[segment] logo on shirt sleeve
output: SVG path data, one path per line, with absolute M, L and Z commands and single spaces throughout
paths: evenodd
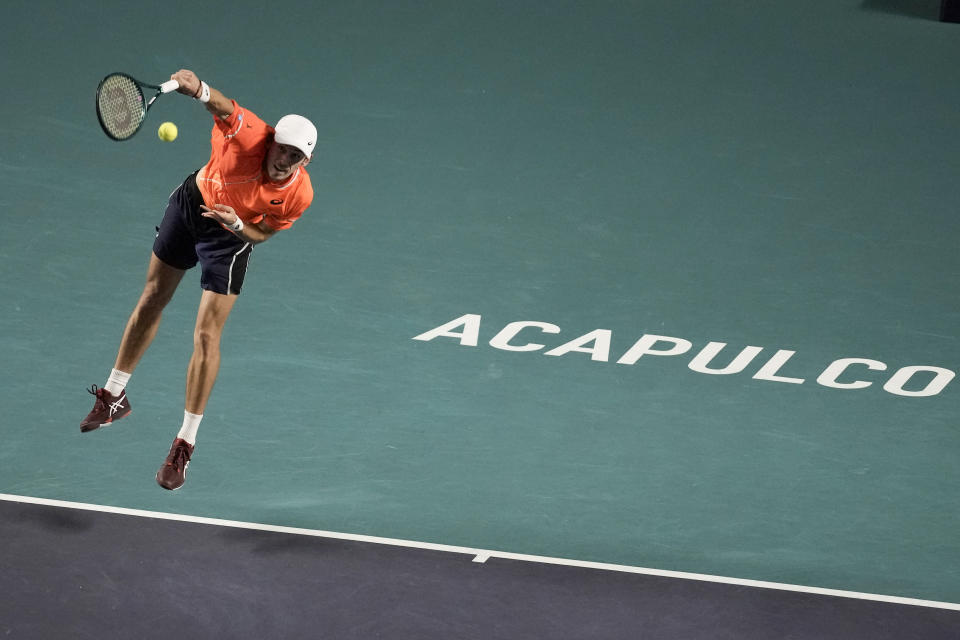
M 274 199 L 270 201 L 270 204 L 275 205 L 279 205 L 283 203 L 284 202 L 283 199 Z

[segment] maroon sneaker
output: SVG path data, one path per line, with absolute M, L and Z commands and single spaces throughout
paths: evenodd
M 88 392 L 95 396 L 96 400 L 93 408 L 80 425 L 81 432 L 88 432 L 110 424 L 114 421 L 122 418 L 129 414 L 131 410 L 125 391 L 121 391 L 119 396 L 114 396 L 105 389 L 92 385 Z
M 170 490 L 177 490 L 184 484 L 186 471 L 195 447 L 180 438 L 176 438 L 164 463 L 158 471 L 156 478 L 159 485 L 164 488 Z

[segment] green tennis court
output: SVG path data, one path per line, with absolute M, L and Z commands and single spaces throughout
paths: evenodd
M 957 197 L 960 30 L 923 13 L 917 2 L 328 2 L 134 5 L 110 1 L 91 6 L 8 2 L 3 8 L 2 196 L 0 349 L 3 355 L 0 493 L 500 551 L 960 603 L 958 325 L 960 320 Z M 93 112 L 94 89 L 106 73 L 121 70 L 155 83 L 185 66 L 270 121 L 300 111 L 319 124 L 319 150 L 309 169 L 317 197 L 301 220 L 254 251 L 244 289 L 226 328 L 220 376 L 204 417 L 186 488 L 171 495 L 152 481 L 182 418 L 184 378 L 199 295 L 198 274 L 189 272 L 128 389 L 134 413 L 117 426 L 82 436 L 76 426 L 91 404 L 85 389 L 108 375 L 126 318 L 142 288 L 150 247 L 169 192 L 208 158 L 210 118 L 191 100 L 164 97 L 152 107 L 145 128 L 127 143 L 106 139 Z M 155 129 L 166 120 L 180 127 L 175 143 L 160 142 Z

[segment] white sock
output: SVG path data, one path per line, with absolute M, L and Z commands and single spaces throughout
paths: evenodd
M 197 415 L 185 411 L 184 416 L 183 423 L 177 437 L 184 440 L 189 444 L 194 445 L 196 438 L 199 425 L 203 417 L 203 414 Z
M 111 373 L 104 387 L 112 396 L 119 396 L 126 386 L 132 374 L 120 371 L 114 368 Z

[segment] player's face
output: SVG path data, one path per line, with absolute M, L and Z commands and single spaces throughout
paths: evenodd
M 271 181 L 283 181 L 290 177 L 297 168 L 306 164 L 308 160 L 300 150 L 295 147 L 278 143 L 273 141 L 264 159 L 264 170 Z

